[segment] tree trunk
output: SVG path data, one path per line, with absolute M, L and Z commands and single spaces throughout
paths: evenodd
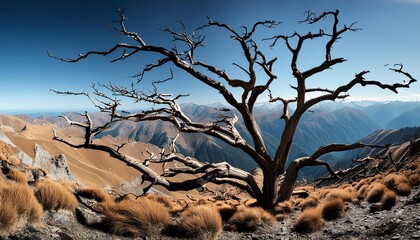
M 263 181 L 263 185 L 262 194 L 258 202 L 263 208 L 268 209 L 272 209 L 278 201 L 278 177 L 275 173 L 275 169 L 269 168 L 271 169 L 263 169 L 264 178 Z
M 288 168 L 287 169 L 284 180 L 278 193 L 279 197 L 278 198 L 279 201 L 285 201 L 289 200 L 292 195 L 297 178 L 300 167 L 301 168 L 299 159 L 295 159 L 297 160 L 292 161 Z

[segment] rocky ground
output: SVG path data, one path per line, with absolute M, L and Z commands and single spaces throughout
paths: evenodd
M 369 210 L 369 205 L 364 201 L 354 204 L 349 204 L 345 216 L 339 219 L 327 222 L 324 228 L 314 233 L 304 235 L 291 231 L 294 222 L 299 212 L 292 213 L 286 220 L 276 223 L 270 227 L 253 232 L 247 233 L 243 233 L 224 231 L 219 238 L 220 240 L 251 239 L 255 240 L 262 239 L 353 239 L 420 239 L 420 190 L 418 187 L 413 189 L 412 193 L 406 197 L 398 197 L 398 202 L 391 210 L 372 213 Z M 40 226 L 35 226 L 29 225 L 12 235 L 0 237 L 0 239 L 19 239 L 36 240 L 40 239 L 53 240 L 60 239 L 64 240 L 73 239 L 130 239 L 124 237 L 107 234 L 101 231 L 86 227 L 78 222 L 73 214 L 67 211 L 61 210 L 57 212 L 53 211 L 46 214 L 44 224 Z M 165 236 L 154 236 L 153 239 L 175 239 Z M 89 215 L 88 209 L 81 208 L 85 215 Z
M 314 233 L 304 235 L 291 231 L 296 216 L 296 212 L 284 221 L 279 222 L 267 229 L 252 233 L 239 234 L 232 232 L 224 232 L 220 239 L 226 240 L 241 239 L 251 239 L 255 240 L 272 239 L 343 239 L 420 239 L 420 188 L 415 188 L 409 197 L 399 197 L 397 204 L 389 211 L 383 211 L 374 213 L 370 213 L 368 204 L 364 201 L 354 205 L 348 205 L 349 209 L 346 211 L 345 216 L 339 219 L 327 222 L 325 227 Z

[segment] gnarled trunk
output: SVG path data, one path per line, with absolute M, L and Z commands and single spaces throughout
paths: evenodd
M 286 172 L 285 177 L 278 193 L 279 196 L 278 201 L 285 201 L 289 199 L 292 195 L 293 191 L 297 178 L 300 167 L 300 166 L 299 162 L 295 160 L 291 162 L 291 163 L 288 167 Z

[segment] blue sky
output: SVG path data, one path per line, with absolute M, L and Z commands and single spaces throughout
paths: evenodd
M 403 63 L 405 67 L 415 77 L 420 78 L 420 0 L 307 0 L 291 1 L 265 0 L 261 1 L 241 0 L 204 0 L 199 1 L 183 0 L 110 1 L 24 0 L 0 0 L 0 110 L 62 110 L 87 109 L 93 107 L 86 98 L 54 95 L 49 89 L 77 91 L 88 91 L 91 83 L 99 83 L 114 82 L 120 84 L 130 84 L 134 79 L 128 77 L 138 72 L 146 64 L 156 59 L 146 53 L 118 63 L 110 63 L 111 58 L 103 57 L 93 57 L 78 63 L 64 63 L 48 57 L 47 50 L 58 56 L 65 57 L 74 57 L 88 50 L 104 50 L 111 47 L 116 43 L 127 40 L 109 27 L 118 17 L 116 10 L 121 7 L 126 8 L 128 30 L 139 32 L 147 43 L 171 47 L 170 36 L 159 30 L 167 26 L 179 30 L 178 20 L 183 21 L 188 29 L 192 30 L 205 23 L 207 15 L 215 20 L 224 22 L 238 29 L 242 25 L 249 25 L 256 21 L 271 19 L 283 22 L 276 29 L 261 32 L 261 36 L 268 37 L 277 34 L 292 34 L 295 29 L 305 33 L 311 30 L 315 32 L 319 27 L 313 28 L 295 22 L 304 18 L 303 14 L 308 8 L 319 13 L 326 11 L 339 9 L 341 13 L 341 22 L 349 24 L 356 21 L 361 31 L 346 34 L 333 49 L 333 56 L 347 58 L 347 62 L 311 80 L 310 86 L 333 88 L 350 80 L 357 71 L 372 70 L 369 78 L 382 80 L 386 82 L 401 81 L 401 77 L 397 76 L 386 70 L 383 64 Z M 241 76 L 241 71 L 231 65 L 242 56 L 237 47 L 231 43 L 226 32 L 211 29 L 207 33 L 206 46 L 199 52 L 201 60 L 213 63 L 221 69 L 225 69 L 235 76 Z M 190 97 L 184 99 L 183 102 L 208 103 L 221 102 L 220 96 L 202 84 L 181 73 L 176 73 L 174 80 L 160 87 L 163 92 L 190 93 Z M 283 44 L 279 44 L 274 49 L 262 48 L 271 56 L 279 56 L 275 70 L 280 79 L 273 87 L 273 93 L 278 96 L 291 97 L 293 92 L 286 86 L 293 81 L 288 66 L 290 57 L 286 52 Z M 420 100 L 420 86 L 418 82 L 408 90 L 404 90 L 398 95 L 372 87 L 363 89 L 359 87 L 350 92 L 353 100 Z M 319 50 L 319 43 L 315 42 L 304 49 L 300 65 L 306 68 L 315 65 L 322 57 Z M 167 75 L 167 70 L 148 74 L 145 81 L 157 80 Z M 134 108 L 129 103 L 126 108 Z M 145 83 L 144 88 L 150 87 Z

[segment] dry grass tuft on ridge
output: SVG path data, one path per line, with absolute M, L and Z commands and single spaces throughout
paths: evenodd
M 381 200 L 382 210 L 390 210 L 396 203 L 396 193 L 394 191 L 390 190 L 386 190 Z
M 370 203 L 375 203 L 381 201 L 382 198 L 385 191 L 386 187 L 384 184 L 377 182 L 373 182 L 375 183 L 372 183 L 367 191 L 366 195 L 365 200 Z
M 22 171 L 15 169 L 10 169 L 6 175 L 7 178 L 18 183 L 27 184 L 28 182 L 28 177 L 24 171 Z
M 317 207 L 319 203 L 319 199 L 315 196 L 311 195 L 310 196 L 300 202 L 300 204 L 299 204 L 302 210 L 302 211 L 306 209 L 313 208 Z
M 238 206 L 237 210 L 229 220 L 228 222 L 229 230 L 237 231 L 241 232 L 254 231 L 265 226 L 273 224 L 277 220 L 272 215 L 260 207 L 254 207 Z
M 146 197 L 141 197 L 137 199 L 125 199 L 119 202 L 103 202 L 98 205 L 98 210 L 105 216 L 102 223 L 104 230 L 113 234 L 129 237 L 143 237 L 152 236 L 160 233 L 160 230 L 172 223 L 172 220 L 167 209 L 160 203 L 154 201 Z
M 322 209 L 322 215 L 325 220 L 333 220 L 339 218 L 343 215 L 344 209 L 344 202 L 342 198 L 338 197 L 329 197 L 322 202 L 324 203 L 320 206 Z
M 14 183 L 9 183 L 11 184 L 6 184 L 0 187 L 0 201 L 2 205 L 0 212 L 0 234 L 7 234 L 12 232 L 28 222 L 34 224 L 40 223 L 42 217 L 43 211 L 42 206 L 38 202 L 35 197 L 32 189 L 27 185 L 20 184 Z
M 382 180 L 382 183 L 388 187 L 390 189 L 394 191 L 400 196 L 408 196 L 411 192 L 412 189 L 409 183 L 409 179 L 404 175 L 395 173 L 392 173 L 388 175 Z
M 293 227 L 293 230 L 299 233 L 304 233 L 302 234 L 311 233 L 319 230 L 324 226 L 325 222 L 322 217 L 322 207 L 314 207 L 316 208 L 311 208 L 305 209 L 297 219 Z
M 93 199 L 99 202 L 113 201 L 113 198 L 107 193 L 102 189 L 94 187 L 83 187 L 79 189 L 78 188 L 77 194 L 82 197 L 90 199 Z
M 54 210 L 65 209 L 74 212 L 78 204 L 77 200 L 73 193 L 69 191 L 69 189 L 64 185 L 53 181 L 49 179 L 43 179 L 36 183 L 36 188 L 35 195 L 40 203 L 43 205 L 44 210 Z
M 187 208 L 180 216 L 179 223 L 175 225 L 171 225 L 165 230 L 165 234 L 184 238 L 205 239 L 217 239 L 223 228 L 222 219 L 216 207 L 208 205 L 198 205 L 191 207 Z

